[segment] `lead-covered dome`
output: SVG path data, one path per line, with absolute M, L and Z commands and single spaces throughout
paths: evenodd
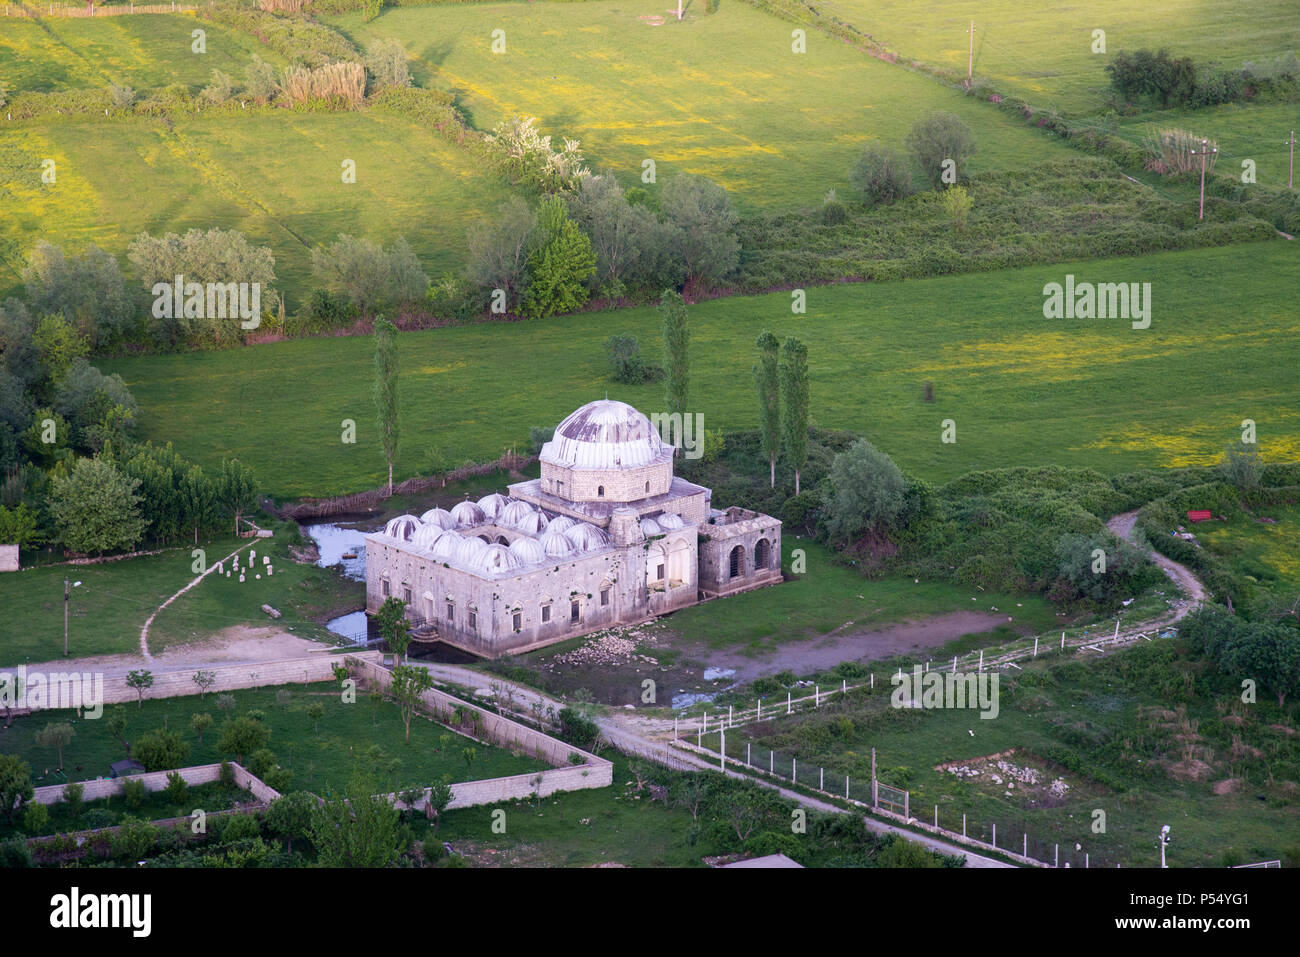
M 602 470 L 637 468 L 651 465 L 666 459 L 671 460 L 672 448 L 663 442 L 657 430 L 646 416 L 628 404 L 615 400 L 604 399 L 591 402 L 574 411 L 559 424 L 552 439 L 544 445 L 540 454 L 540 462 L 562 468 Z
M 409 541 L 416 530 L 423 523 L 413 515 L 405 514 L 392 519 L 385 525 L 385 534 L 391 537 Z
M 450 511 L 450 515 L 456 522 L 458 527 L 472 527 L 484 523 L 486 519 L 483 509 L 473 502 L 465 501 L 455 505 Z

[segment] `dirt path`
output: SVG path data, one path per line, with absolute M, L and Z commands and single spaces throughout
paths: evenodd
M 252 539 L 248 543 L 232 552 L 219 562 L 211 565 L 203 572 L 167 599 L 152 612 L 142 627 L 140 638 L 141 653 L 146 661 L 154 661 L 148 647 L 148 632 L 157 615 L 179 597 L 194 587 L 224 563 L 229 561 L 242 551 L 257 543 L 260 539 Z
M 1187 595 L 1189 600 L 1176 603 L 1173 621 L 1179 621 L 1210 596 L 1208 591 L 1197 577 L 1186 567 L 1169 559 L 1153 549 L 1149 554 L 1150 559 Z M 1138 512 L 1136 510 L 1114 516 L 1106 523 L 1109 530 L 1120 538 L 1131 542 Z
M 689 650 L 692 656 L 706 660 L 709 666 L 735 669 L 735 680 L 743 683 L 788 669 L 800 674 L 829 669 L 844 661 L 868 662 L 940 647 L 967 634 L 986 632 L 1007 621 L 1008 615 L 992 612 L 958 611 L 869 630 L 846 630 L 852 623 L 827 634 L 787 643 L 758 655 L 749 655 L 737 650 Z

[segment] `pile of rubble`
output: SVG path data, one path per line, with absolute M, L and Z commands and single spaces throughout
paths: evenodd
M 971 779 L 985 776 L 994 784 L 1005 787 L 1008 794 L 1019 785 L 1023 788 L 1039 786 L 1042 782 L 1042 773 L 1036 768 L 1016 765 L 1003 758 L 983 767 L 964 765 L 948 766 L 945 771 L 962 779 Z M 1058 777 L 1047 786 L 1048 793 L 1061 798 L 1071 789 L 1064 779 Z
M 637 652 L 638 644 L 647 643 L 649 637 L 639 629 L 598 633 L 590 640 L 574 650 L 558 655 L 552 660 L 553 664 L 573 666 L 592 665 L 609 665 L 642 662 L 653 665 L 658 665 L 657 659 Z

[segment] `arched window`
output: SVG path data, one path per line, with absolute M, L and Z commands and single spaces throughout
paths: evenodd
M 508 540 L 505 536 L 498 536 L 497 543 L 504 546 L 508 546 L 510 544 Z
M 650 483 L 647 481 L 645 484 L 645 492 L 648 494 L 650 491 Z
M 755 544 L 754 555 L 754 566 L 755 570 L 768 568 L 770 558 L 770 543 L 765 539 L 761 539 Z
M 731 550 L 729 564 L 729 578 L 735 578 L 742 574 L 743 566 L 743 546 L 738 545 Z
M 492 540 L 489 535 L 483 534 L 476 536 L 487 544 L 493 544 Z
M 605 494 L 604 485 L 599 486 L 597 491 L 598 497 L 604 497 Z

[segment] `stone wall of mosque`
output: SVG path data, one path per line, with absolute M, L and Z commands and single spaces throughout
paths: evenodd
M 700 590 L 708 597 L 717 597 L 781 581 L 781 522 L 769 516 L 746 511 L 744 519 L 728 521 L 722 516 L 713 524 L 707 523 L 699 527 L 699 567 Z
M 544 462 L 541 466 L 541 489 L 546 493 L 575 502 L 589 501 L 634 502 L 647 497 L 666 494 L 671 486 L 673 475 L 671 459 L 641 467 L 600 470 L 567 468 Z

